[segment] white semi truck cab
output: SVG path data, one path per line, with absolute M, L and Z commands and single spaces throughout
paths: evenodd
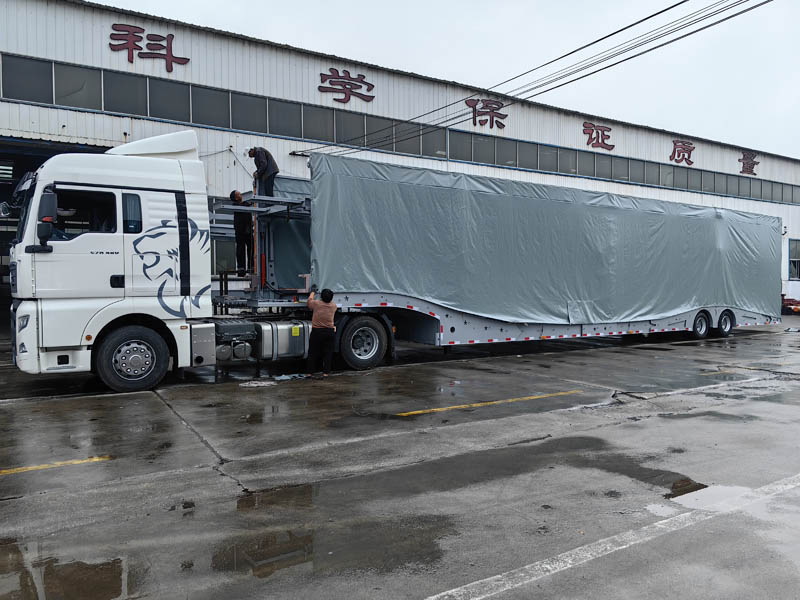
M 114 391 L 132 391 L 151 388 L 161 381 L 171 364 L 173 369 L 223 364 L 251 359 L 304 358 L 307 354 L 310 325 L 304 303 L 295 297 L 278 303 L 282 309 L 238 318 L 212 315 L 211 242 L 204 165 L 198 158 L 196 133 L 187 131 L 129 143 L 102 154 L 66 154 L 53 157 L 19 183 L 13 197 L 20 210 L 18 232 L 9 252 L 13 303 L 11 313 L 14 362 L 21 370 L 31 374 L 93 371 Z M 357 368 L 368 368 L 383 358 L 387 344 L 386 323 L 369 320 L 368 329 L 352 339 L 350 357 Z M 382 346 L 367 360 L 359 360 L 360 340 L 369 334 Z

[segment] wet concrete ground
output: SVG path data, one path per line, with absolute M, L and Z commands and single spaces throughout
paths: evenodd
M 397 364 L 365 373 L 342 372 L 326 381 L 260 379 L 254 388 L 245 369 L 214 386 L 205 373 L 171 381 L 155 392 L 108 395 L 91 377 L 29 378 L 0 363 L 0 599 L 229 598 L 657 598 L 793 598 L 800 583 L 800 441 L 800 334 L 783 331 L 798 324 L 789 316 L 782 326 L 739 330 L 730 339 L 693 342 L 675 337 L 467 349 L 444 356 L 440 350 L 405 348 Z

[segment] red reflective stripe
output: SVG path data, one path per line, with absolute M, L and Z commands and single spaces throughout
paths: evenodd
M 577 334 L 572 334 L 572 337 L 577 337 Z
M 405 306 L 408 308 L 406 309 L 410 309 L 413 310 L 414 308 L 414 306 L 410 305 Z
M 474 344 L 475 342 L 475 340 L 469 340 L 468 343 L 470 344 Z
M 388 306 L 388 303 L 384 302 L 382 302 L 381 301 L 380 306 Z
M 430 310 L 428 314 L 434 317 L 436 317 L 436 314 L 434 312 L 430 312 Z
M 354 305 L 355 307 L 359 307 L 364 306 L 360 303 L 355 303 Z
M 443 333 L 443 326 L 440 326 L 440 333 Z
M 452 345 L 456 343 L 454 341 L 450 341 L 450 342 L 448 343 Z
M 506 341 L 510 341 L 513 339 L 509 337 L 508 338 L 507 336 Z
M 525 341 L 529 341 L 530 339 L 530 337 L 525 337 L 524 339 Z

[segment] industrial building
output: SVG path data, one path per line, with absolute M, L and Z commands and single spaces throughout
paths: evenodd
M 347 152 L 364 159 L 745 211 L 781 217 L 784 225 L 782 272 L 784 294 L 800 298 L 800 161 L 766 152 L 525 101 L 473 87 L 143 14 L 76 0 L 4 0 L 0 6 L 0 201 L 6 200 L 20 177 L 54 154 L 65 152 L 100 152 L 122 143 L 189 128 L 198 132 L 210 196 L 227 196 L 232 189 L 250 189 L 253 165 L 246 153 L 251 146 L 264 146 L 273 153 L 284 177 L 309 178 L 306 151 Z M 214 268 L 218 271 L 234 268 L 232 241 L 220 237 L 214 241 Z M 1 238 L 5 266 L 15 223 L 6 220 Z

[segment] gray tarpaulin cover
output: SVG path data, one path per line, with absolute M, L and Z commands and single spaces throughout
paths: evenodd
M 340 292 L 395 292 L 473 314 L 514 322 L 559 324 L 617 322 L 662 318 L 707 306 L 727 306 L 772 316 L 780 315 L 781 219 L 741 212 L 602 193 L 312 154 L 312 265 L 316 283 Z

